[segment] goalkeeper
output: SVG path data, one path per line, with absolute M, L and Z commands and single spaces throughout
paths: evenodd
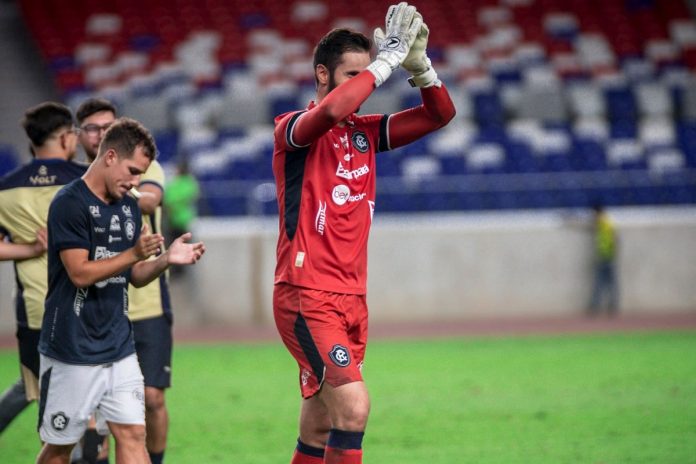
M 314 52 L 314 70 L 317 88 L 316 99 L 306 109 L 279 115 L 275 120 L 273 169 L 276 182 L 279 208 L 279 233 L 273 302 L 275 320 L 281 338 L 298 364 L 302 397 L 299 438 L 291 464 L 354 464 L 362 462 L 362 441 L 370 407 L 369 397 L 361 373 L 367 339 L 366 279 L 367 275 L 367 241 L 375 205 L 375 154 L 408 144 L 446 125 L 454 117 L 455 109 L 444 85 L 440 82 L 426 54 L 428 28 L 414 7 L 403 2 L 389 7 L 384 30 L 375 30 L 376 59 L 370 63 L 370 40 L 362 34 L 344 29 L 334 29 L 322 38 Z M 410 84 L 420 88 L 423 102 L 420 106 L 389 115 L 357 115 L 358 108 L 400 65 L 411 74 Z

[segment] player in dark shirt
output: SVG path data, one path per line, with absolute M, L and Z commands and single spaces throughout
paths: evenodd
M 136 356 L 131 325 L 128 319 L 128 284 L 143 286 L 155 279 L 171 265 L 194 264 L 205 251 L 203 243 L 187 243 L 191 234 L 185 234 L 174 241 L 168 249 L 153 260 L 147 259 L 160 251 L 163 241 L 161 234 L 150 234 L 145 227 L 141 233 L 141 216 L 136 201 L 127 194 L 154 159 L 156 150 L 153 138 L 145 128 L 134 120 L 123 118 L 113 123 L 104 136 L 97 157 L 83 177 L 67 185 L 56 196 L 50 207 L 48 221 L 48 250 L 49 286 L 39 347 L 41 362 L 39 429 L 44 444 L 37 463 L 69 462 L 70 452 L 85 431 L 90 416 L 94 413 L 107 424 L 115 439 L 117 461 L 137 464 L 150 462 L 145 446 L 144 395 L 143 379 Z

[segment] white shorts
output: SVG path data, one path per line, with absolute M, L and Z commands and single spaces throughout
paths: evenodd
M 145 425 L 144 384 L 136 353 L 116 362 L 100 365 L 79 365 L 67 364 L 45 356 L 40 355 L 40 385 L 39 434 L 44 442 L 55 445 L 67 445 L 77 443 L 83 435 L 87 427 L 90 416 L 95 413 L 97 421 L 97 429 L 100 434 L 106 434 L 105 422 Z

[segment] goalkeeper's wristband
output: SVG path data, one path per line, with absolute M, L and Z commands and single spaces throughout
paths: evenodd
M 376 59 L 365 68 L 370 71 L 375 77 L 375 87 L 378 87 L 382 84 L 389 78 L 393 71 L 392 67 L 385 61 L 380 59 Z
M 417 87 L 422 88 L 434 86 L 441 87 L 441 82 L 438 78 L 437 74 L 431 65 L 427 70 L 423 72 L 413 76 L 408 79 L 409 84 L 413 87 Z

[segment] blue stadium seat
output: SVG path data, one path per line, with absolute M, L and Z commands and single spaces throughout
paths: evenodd
M 473 95 L 473 101 L 475 120 L 482 126 L 501 126 L 504 124 L 505 116 L 505 112 L 498 93 L 494 92 L 488 93 L 477 93 Z
M 609 120 L 635 120 L 638 114 L 637 107 L 634 95 L 631 89 L 627 87 L 622 87 L 618 88 L 610 88 L 605 91 L 605 96 L 607 104 L 607 109 Z
M 178 131 L 174 130 L 162 130 L 154 134 L 157 147 L 159 153 L 158 160 L 161 163 L 166 163 L 174 160 L 178 152 Z
M 14 149 L 11 145 L 6 145 L 2 144 L 4 145 L 0 145 L 0 177 L 4 175 L 13 170 L 19 166 L 18 157 Z

